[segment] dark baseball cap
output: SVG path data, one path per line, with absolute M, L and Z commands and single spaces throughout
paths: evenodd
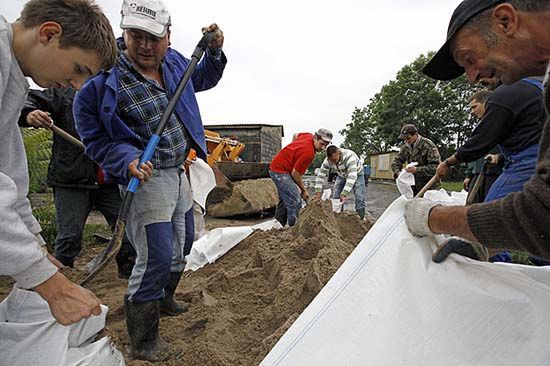
M 417 128 L 413 125 L 411 124 L 407 124 L 402 127 L 399 137 L 401 139 L 403 139 L 409 135 L 410 135 L 414 134 L 418 132 Z
M 464 68 L 460 67 L 456 62 L 451 54 L 450 45 L 451 40 L 456 34 L 470 19 L 483 11 L 506 1 L 504 0 L 465 0 L 456 8 L 451 18 L 448 29 L 446 41 L 444 44 L 423 69 L 422 72 L 426 75 L 434 79 L 441 80 L 451 80 L 457 78 L 465 72 Z

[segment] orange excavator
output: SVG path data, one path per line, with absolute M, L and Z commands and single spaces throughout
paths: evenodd
M 205 130 L 205 136 L 208 153 L 207 159 L 208 164 L 212 166 L 216 163 L 224 161 L 235 162 L 240 161 L 239 156 L 245 148 L 244 144 L 235 139 L 229 138 L 223 138 L 216 132 Z

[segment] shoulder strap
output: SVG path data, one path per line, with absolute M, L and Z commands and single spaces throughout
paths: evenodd
M 533 79 L 525 78 L 521 80 L 528 83 L 529 83 L 536 86 L 537 87 L 542 91 L 544 92 L 544 90 L 543 83 L 541 81 Z

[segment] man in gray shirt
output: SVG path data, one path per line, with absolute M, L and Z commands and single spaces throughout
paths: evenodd
M 17 281 L 19 287 L 34 290 L 47 301 L 53 316 L 63 325 L 75 323 L 93 314 L 98 316 L 101 312 L 100 303 L 93 293 L 71 282 L 57 270 L 60 264 L 47 253 L 40 235 L 41 227 L 33 216 L 30 204 L 27 198 L 29 184 L 26 157 L 22 137 L 17 122 L 29 88 L 25 76 L 31 77 L 41 87 L 71 86 L 79 89 L 86 79 L 96 73 L 102 68 L 110 68 L 114 61 L 116 53 L 114 37 L 108 20 L 98 7 L 87 0 L 32 0 L 27 2 L 19 19 L 11 24 L 0 16 L 0 223 L 0 275 L 8 275 Z

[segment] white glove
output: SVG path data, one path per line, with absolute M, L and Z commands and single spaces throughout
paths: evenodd
M 404 216 L 409 230 L 412 234 L 419 237 L 436 235 L 430 230 L 428 223 L 430 213 L 433 208 L 441 205 L 436 202 L 422 198 L 414 198 L 407 200 L 405 207 L 406 208 Z

